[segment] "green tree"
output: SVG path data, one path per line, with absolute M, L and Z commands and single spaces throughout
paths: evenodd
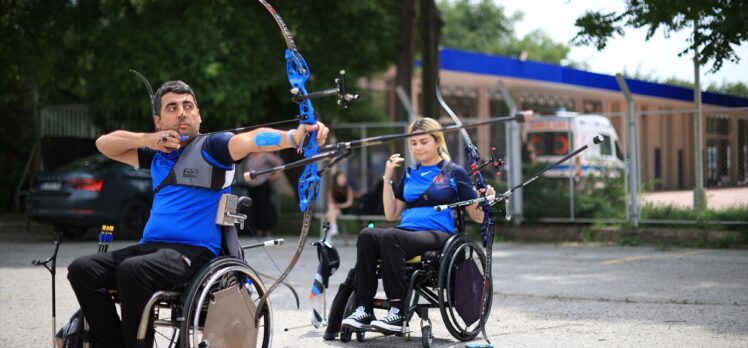
M 646 39 L 651 38 L 661 27 L 666 36 L 671 32 L 690 29 L 692 33 L 685 47 L 678 55 L 683 55 L 695 50 L 698 54 L 698 64 L 703 66 L 710 61 L 715 62 L 709 72 L 716 72 L 721 68 L 724 61 L 739 62 L 739 58 L 733 48 L 748 39 L 748 2 L 742 0 L 629 0 L 625 10 L 621 12 L 589 12 L 578 18 L 575 24 L 581 28 L 572 42 L 577 45 L 593 45 L 599 50 L 604 49 L 611 38 L 624 35 L 624 27 L 629 26 L 636 28 L 648 27 Z
M 711 84 L 707 87 L 707 91 L 712 92 L 725 94 L 732 95 L 740 97 L 748 98 L 748 87 L 745 83 L 741 82 L 730 83 L 726 81 L 719 85 L 715 84 Z
M 62 1 L 19 0 L 0 2 L 0 109 L 3 115 L 2 165 L 4 173 L 0 195 L 0 211 L 6 211 L 12 201 L 12 190 L 19 178 L 34 142 L 34 111 L 49 105 L 74 102 L 88 104 L 96 123 L 106 129 L 119 128 L 141 131 L 152 130 L 151 111 L 143 84 L 130 73 L 129 69 L 138 70 L 150 79 L 155 88 L 166 80 L 181 79 L 194 86 L 203 118 L 202 130 L 207 132 L 237 126 L 291 118 L 299 112 L 291 102 L 283 57 L 285 45 L 276 23 L 260 4 L 221 0 L 189 3 L 173 0 L 132 0 L 128 1 L 94 0 Z M 364 0 L 352 2 L 287 0 L 272 2 L 287 23 L 313 74 L 307 86 L 310 91 L 329 88 L 340 69 L 346 69 L 350 86 L 360 77 L 370 76 L 383 70 L 394 62 L 399 3 L 392 0 Z M 379 120 L 385 116 L 360 102 L 346 112 L 338 109 L 332 99 L 314 101 L 320 118 L 330 124 L 340 120 Z
M 75 51 L 76 41 L 74 36 L 67 35 L 68 29 L 73 23 L 74 19 L 71 15 L 72 5 L 66 1 L 51 2 L 28 0 L 0 1 L 0 85 L 0 113 L 4 119 L 0 126 L 0 151 L 2 158 L 0 169 L 4 174 L 0 179 L 0 211 L 8 211 L 13 204 L 14 190 L 34 145 L 36 124 L 35 115 L 45 103 L 54 103 L 66 100 L 78 100 L 69 92 L 79 90 L 80 83 L 71 72 L 75 70 L 76 60 L 71 58 Z
M 492 54 L 511 56 L 517 56 L 523 51 L 527 52 L 528 59 L 556 64 L 561 64 L 566 58 L 569 52 L 568 46 L 562 43 L 556 43 L 543 31 L 539 29 L 531 32 L 521 38 L 517 38 L 514 28 L 517 22 L 521 21 L 523 17 L 522 12 L 516 12 L 510 16 L 506 15 L 503 7 L 490 0 L 481 0 L 477 2 L 466 0 L 440 0 L 438 4 L 444 18 L 445 25 L 444 29 L 443 44 L 448 47 Z
M 128 68 L 139 70 L 157 84 L 172 79 L 182 79 L 194 86 L 204 119 L 204 129 L 213 130 L 241 124 L 252 124 L 289 118 L 299 111 L 290 104 L 283 55 L 285 44 L 273 19 L 260 4 L 249 5 L 228 1 L 215 0 L 200 6 L 185 6 L 179 1 L 147 1 L 128 3 L 123 6 L 99 7 L 100 15 L 88 31 L 86 50 L 82 55 L 88 58 L 83 74 L 86 81 L 86 95 L 96 108 L 96 115 L 126 122 L 130 127 L 151 128 L 149 108 L 140 82 L 129 73 Z M 396 10 L 393 1 L 360 1 L 344 4 L 334 0 L 312 2 L 304 1 L 278 2 L 277 9 L 288 25 L 313 74 L 313 78 L 306 86 L 311 90 L 330 88 L 339 69 L 346 69 L 351 80 L 382 70 L 394 60 L 393 38 L 395 34 Z M 356 119 L 354 112 L 342 113 L 335 108 L 333 100 L 314 101 L 320 112 L 329 122 L 341 118 Z M 361 27 L 362 21 L 370 24 Z

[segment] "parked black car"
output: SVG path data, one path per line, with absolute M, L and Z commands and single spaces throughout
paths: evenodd
M 132 166 L 111 160 L 100 154 L 96 154 L 72 162 L 57 170 L 41 173 L 35 177 L 33 188 L 26 197 L 26 212 L 29 218 L 40 223 L 51 224 L 69 237 L 80 237 L 88 228 L 105 224 L 115 224 L 115 239 L 131 239 L 140 238 L 144 226 L 149 216 L 152 199 L 152 186 L 149 170 L 135 170 Z

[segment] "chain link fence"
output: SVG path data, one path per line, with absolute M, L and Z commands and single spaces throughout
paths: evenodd
M 642 108 L 636 112 L 639 136 L 639 190 L 636 194 L 640 224 L 705 224 L 748 225 L 748 125 L 748 108 L 704 110 L 704 175 L 706 191 L 706 210 L 694 210 L 695 154 L 693 116 L 695 110 L 649 110 Z M 589 141 L 592 133 L 603 135 L 604 141 L 559 166 L 523 188 L 522 216 L 525 222 L 624 224 L 630 223 L 632 195 L 628 169 L 627 136 L 624 129 L 627 114 L 619 113 L 598 113 L 597 118 L 583 115 L 546 118 L 536 116 L 536 120 L 564 120 L 566 127 L 534 132 L 529 124 L 523 125 L 522 136 L 523 181 L 530 178 L 563 155 L 569 154 Z M 344 171 L 359 197 L 377 190 L 387 157 L 395 153 L 404 154 L 410 164 L 407 140 L 354 150 L 353 156 L 336 166 L 333 171 Z M 406 122 L 378 123 L 339 124 L 330 126 L 337 141 L 408 131 Z M 500 158 L 508 158 L 504 123 L 498 123 L 482 129 L 467 130 L 485 159 L 492 146 Z M 462 139 L 457 132 L 446 134 L 449 151 L 453 161 L 465 165 Z M 507 188 L 505 170 L 497 176 L 490 168 L 483 173 L 500 193 Z M 320 208 L 324 209 L 324 194 L 320 198 Z M 450 120 L 442 118 L 443 124 L 451 124 Z M 479 120 L 464 117 L 465 122 Z M 503 215 L 503 204 L 497 206 Z

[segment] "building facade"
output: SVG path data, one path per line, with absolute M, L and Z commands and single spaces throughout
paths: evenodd
M 508 88 L 516 105 L 523 110 L 533 110 L 537 114 L 553 114 L 559 109 L 587 114 L 600 114 L 610 119 L 623 143 L 623 148 L 627 147 L 623 126 L 627 109 L 627 104 L 614 76 L 595 73 L 549 64 L 444 48 L 440 54 L 441 70 L 440 74 L 442 90 L 446 98 L 459 117 L 481 119 L 507 115 L 508 110 L 497 87 L 499 79 Z M 639 128 L 639 142 L 642 182 L 652 188 L 673 189 L 689 189 L 694 187 L 694 119 L 695 111 L 693 89 L 631 79 L 626 79 L 634 99 Z M 702 91 L 702 111 L 704 162 L 704 176 L 707 186 L 724 186 L 745 185 L 748 171 L 748 99 Z M 394 68 L 385 75 L 384 80 L 367 85 L 384 93 L 387 113 L 394 116 L 397 101 L 394 83 Z M 419 114 L 422 93 L 420 80 L 417 76 L 413 79 L 411 99 L 415 113 Z M 476 131 L 479 148 L 485 149 L 493 139 L 486 128 Z

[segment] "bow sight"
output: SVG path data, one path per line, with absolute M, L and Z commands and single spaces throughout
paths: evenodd
M 334 80 L 336 85 L 336 87 L 306 94 L 302 94 L 299 88 L 295 87 L 291 89 L 292 99 L 293 102 L 299 104 L 305 100 L 309 100 L 329 96 L 337 95 L 338 99 L 337 104 L 346 110 L 350 102 L 359 101 L 359 94 L 349 94 L 346 87 L 346 70 L 340 70 L 339 77 Z

